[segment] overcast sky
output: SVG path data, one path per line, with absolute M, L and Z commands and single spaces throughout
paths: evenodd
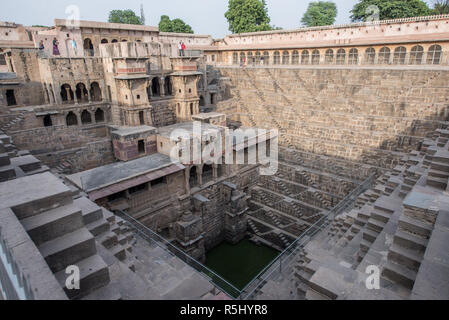
M 229 34 L 227 21 L 223 14 L 227 11 L 228 0 L 222 0 L 47 0 L 43 1 L 37 0 L 15 0 L 9 1 L 1 0 L 0 21 L 8 21 L 26 25 L 40 25 L 53 26 L 53 18 L 63 18 L 67 16 L 65 12 L 67 6 L 74 5 L 79 6 L 82 20 L 107 21 L 109 11 L 115 9 L 131 9 L 140 15 L 140 5 L 143 4 L 146 18 L 146 25 L 157 26 L 161 15 L 167 14 L 172 18 L 180 18 L 192 26 L 196 34 L 210 34 L 215 38 L 221 38 Z M 307 8 L 309 0 L 267 0 L 268 8 L 271 19 L 271 24 L 286 29 L 300 28 L 300 20 Z M 358 0 L 334 0 L 338 7 L 337 24 L 348 23 L 351 9 Z

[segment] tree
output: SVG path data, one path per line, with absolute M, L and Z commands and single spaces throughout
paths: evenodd
M 378 12 L 378 18 L 381 20 L 404 18 L 431 15 L 432 11 L 424 1 L 420 0 L 360 0 L 353 8 L 351 12 L 351 18 L 353 22 L 364 21 L 368 21 Z M 378 10 L 373 10 L 373 6 L 377 6 Z
M 193 34 L 194 32 L 190 25 L 186 24 L 183 20 L 178 18 L 176 19 L 170 20 L 169 16 L 165 15 L 162 15 L 161 18 L 159 25 L 159 32 L 163 32 L 188 33 Z
M 265 0 L 229 0 L 228 10 L 225 14 L 229 24 L 229 30 L 233 33 L 240 33 L 264 31 L 273 30 L 273 27 L 269 25 L 270 21 Z
M 142 25 L 142 22 L 140 18 L 136 15 L 134 11 L 130 10 L 112 10 L 109 15 L 109 20 L 107 20 L 111 23 L 116 23 L 129 24 Z
M 449 0 L 435 0 L 434 5 L 433 14 L 449 14 Z
M 334 2 L 326 1 L 320 1 L 316 2 L 310 2 L 308 8 L 301 21 L 303 25 L 308 27 L 321 26 L 334 25 L 337 14 L 337 7 Z

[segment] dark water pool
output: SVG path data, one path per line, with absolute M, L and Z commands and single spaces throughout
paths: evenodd
M 207 256 L 206 266 L 215 272 L 236 287 L 241 290 L 271 262 L 279 255 L 279 252 L 271 248 L 264 246 L 255 244 L 248 240 L 244 240 L 236 245 L 232 245 L 224 243 L 209 252 Z

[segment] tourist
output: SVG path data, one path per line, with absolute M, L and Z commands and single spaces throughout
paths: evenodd
M 75 54 L 76 57 L 77 54 L 77 44 L 75 40 L 73 39 L 71 39 L 70 42 L 73 50 Z
M 185 46 L 184 42 L 182 42 L 182 50 L 183 56 L 185 56 L 186 44 Z
M 264 64 L 264 57 L 262 56 L 260 60 L 260 65 L 263 66 Z
M 44 42 L 42 39 L 39 44 L 39 50 L 42 51 L 45 49 Z
M 53 55 L 58 56 L 56 55 L 60 55 L 60 52 L 58 47 L 59 43 L 56 37 L 55 37 L 52 43 L 53 43 Z
M 179 54 L 182 58 L 183 55 L 182 44 L 181 40 L 178 45 Z

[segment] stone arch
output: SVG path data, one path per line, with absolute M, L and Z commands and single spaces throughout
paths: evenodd
M 210 93 L 210 101 L 213 106 L 216 102 L 215 99 L 215 93 Z
M 194 107 L 193 103 L 190 103 L 190 111 L 191 115 L 194 115 Z
M 76 86 L 76 96 L 79 101 L 87 101 L 88 99 L 88 92 L 84 83 L 78 83 Z
M 104 111 L 100 108 L 98 108 L 95 112 L 95 121 L 96 123 L 100 123 L 105 121 L 105 116 Z
M 270 63 L 270 57 L 269 52 L 265 51 L 263 54 L 263 64 L 265 65 L 269 65 Z
M 312 65 L 316 65 L 320 64 L 320 51 L 316 49 L 312 51 Z
M 326 49 L 325 56 L 325 62 L 328 64 L 333 64 L 334 60 L 334 51 L 332 49 L 328 49 L 327 51 Z
M 275 65 L 279 65 L 281 61 L 280 58 L 280 53 L 279 51 L 275 51 L 273 57 L 273 64 Z
M 401 46 L 399 47 L 397 47 L 394 52 L 393 63 L 396 64 L 405 64 L 406 60 L 407 50 L 405 47 Z
M 261 52 L 259 51 L 258 50 L 255 54 L 255 63 L 260 65 L 261 59 Z
M 303 65 L 307 65 L 311 62 L 309 61 L 310 59 L 310 55 L 308 50 L 303 50 L 301 54 L 301 64 Z
M 92 118 L 90 112 L 88 110 L 84 110 L 83 112 L 82 110 L 81 117 L 81 122 L 83 125 L 86 124 L 91 124 L 92 122 Z
M 375 62 L 376 54 L 376 50 L 374 48 L 370 47 L 365 50 L 365 63 L 368 64 L 374 64 Z
M 358 49 L 356 48 L 351 48 L 349 52 L 348 59 L 348 64 L 353 65 L 359 64 L 358 63 L 359 59 L 358 58 Z
M 203 96 L 201 94 L 199 104 L 201 106 L 205 106 L 205 101 Z
M 441 63 L 442 49 L 442 47 L 441 46 L 436 44 L 431 46 L 430 47 L 427 54 L 427 64 L 431 64 L 438 65 Z
M 83 46 L 85 53 L 86 56 L 94 56 L 94 47 L 91 39 L 90 38 L 86 38 L 85 40 L 84 38 Z
M 65 102 L 73 101 L 74 97 L 74 94 L 69 84 L 63 84 L 61 87 L 61 89 L 60 93 L 62 101 Z
M 78 121 L 77 117 L 74 112 L 70 111 L 67 115 L 66 118 L 66 122 L 67 126 L 74 126 L 78 125 Z
M 110 42 L 113 43 L 118 43 L 118 40 L 116 39 L 114 39 Z
M 213 180 L 214 176 L 213 175 L 214 170 L 212 165 L 206 164 L 204 164 L 202 172 L 202 183 L 205 184 Z
M 101 89 L 98 83 L 99 82 L 92 82 L 91 85 L 90 92 L 92 101 L 102 101 L 102 94 Z
M 336 60 L 336 64 L 340 65 L 344 65 L 346 62 L 346 53 L 345 49 L 339 49 L 337 52 Z
M 156 77 L 152 79 L 151 87 L 152 91 L 152 96 L 155 97 L 159 97 L 161 93 L 160 86 L 159 78 L 157 77 Z
M 194 188 L 194 187 L 198 186 L 199 182 L 198 181 L 198 170 L 197 166 L 192 166 L 189 171 L 189 182 L 190 188 Z
M 418 44 L 411 49 L 410 56 L 410 64 L 418 65 L 422 64 L 424 53 L 424 48 Z
M 290 63 L 290 53 L 288 51 L 284 51 L 282 55 L 282 64 L 285 65 L 289 65 Z
M 102 39 L 101 42 L 101 44 L 106 44 L 110 42 L 106 39 Z
M 248 60 L 248 64 L 250 65 L 254 65 L 254 59 L 253 54 L 252 52 L 248 52 L 247 54 Z
M 238 65 L 238 54 L 239 53 L 235 52 L 233 54 L 233 63 L 234 65 Z
M 390 48 L 386 47 L 384 47 L 380 49 L 379 54 L 379 58 L 378 63 L 381 64 L 389 64 L 390 62 L 391 51 Z
M 299 52 L 296 50 L 294 50 L 292 54 L 292 65 L 298 65 L 299 63 Z

